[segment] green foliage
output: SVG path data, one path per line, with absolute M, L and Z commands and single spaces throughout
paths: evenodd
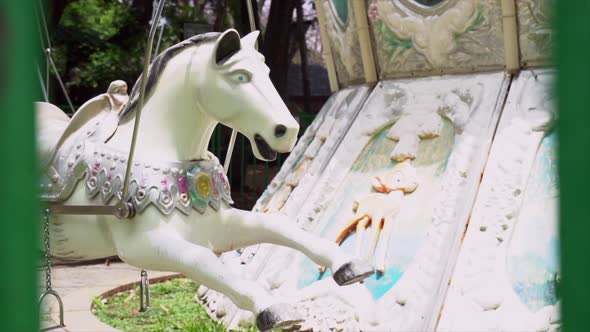
M 472 20 L 469 25 L 464 32 L 466 32 L 477 29 L 478 28 L 485 22 L 485 18 L 483 14 L 484 12 L 480 4 L 477 9 L 475 16 Z
M 223 332 L 227 329 L 221 324 L 209 318 L 205 310 L 195 301 L 194 297 L 199 285 L 188 279 L 175 279 L 165 282 L 151 285 L 151 309 L 146 312 L 137 312 L 139 301 L 139 288 L 117 294 L 105 301 L 100 298 L 95 298 L 93 302 L 93 311 L 100 320 L 118 329 L 125 331 L 142 332 L 173 332 L 177 331 L 188 332 Z M 242 332 L 254 332 L 258 330 L 253 326 L 243 328 Z
M 129 1 L 85 0 L 76 0 L 69 2 L 52 37 L 54 48 L 53 52 L 59 71 L 69 90 L 75 104 L 81 104 L 93 96 L 105 92 L 110 82 L 120 79 L 126 81 L 130 89 L 141 73 L 149 26 L 137 8 L 131 6 Z M 198 6 L 191 6 L 181 1 L 167 1 L 162 20 L 165 24 L 159 49 L 160 52 L 170 46 L 181 41 L 184 22 L 200 22 L 206 21 Z M 155 48 L 157 42 L 157 37 L 153 47 Z
M 68 5 L 65 9 L 61 19 L 61 24 L 64 28 L 74 32 L 77 36 L 90 38 L 87 40 L 81 40 L 84 42 L 94 43 L 107 41 L 118 33 L 121 28 L 131 19 L 131 12 L 127 6 L 117 1 L 87 0 L 78 0 Z
M 104 48 L 95 50 L 89 56 L 87 61 L 71 69 L 68 84 L 96 89 L 107 84 L 116 79 L 120 78 L 126 80 L 129 85 L 133 84 L 133 77 L 138 76 L 139 72 L 138 69 L 141 65 L 141 58 L 136 55 L 142 53 L 138 44 L 132 46 L 132 50 L 127 50 L 112 44 L 107 44 Z M 104 91 L 97 91 L 98 94 Z

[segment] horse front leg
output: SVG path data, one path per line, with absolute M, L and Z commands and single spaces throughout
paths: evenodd
M 346 285 L 361 281 L 375 273 L 372 265 L 362 259 L 347 253 L 333 242 L 301 229 L 291 220 L 284 215 L 276 214 L 266 214 L 234 209 L 228 209 L 223 211 L 221 219 L 225 226 L 230 248 L 240 248 L 259 243 L 269 243 L 288 247 L 301 252 L 319 265 L 331 268 L 334 280 L 340 285 Z
M 140 245 L 137 243 L 120 251 L 124 261 L 137 266 L 145 266 L 153 269 L 178 272 L 209 288 L 226 295 L 235 304 L 240 308 L 251 312 L 255 315 L 258 328 L 263 331 L 276 328 L 287 328 L 302 321 L 301 316 L 293 306 L 287 303 L 280 298 L 273 296 L 255 281 L 248 280 L 232 272 L 226 267 L 210 249 L 189 242 L 173 232 L 160 229 L 145 233 Z

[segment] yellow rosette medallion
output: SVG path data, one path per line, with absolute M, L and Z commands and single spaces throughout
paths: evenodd
M 210 199 L 212 190 L 212 180 L 210 175 L 204 172 L 200 172 L 195 178 L 194 184 L 194 188 L 193 192 L 194 194 L 192 198 L 200 205 L 207 205 Z

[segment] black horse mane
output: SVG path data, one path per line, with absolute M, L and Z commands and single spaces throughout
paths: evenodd
M 169 60 L 181 51 L 189 47 L 198 45 L 204 42 L 216 40 L 221 34 L 217 32 L 212 32 L 194 36 L 168 48 L 162 52 L 153 60 L 148 69 L 148 73 L 145 94 L 145 103 L 150 98 L 160 75 L 164 69 Z M 136 112 L 139 99 L 139 95 L 142 76 L 140 75 L 133 87 L 129 101 L 119 115 L 119 122 L 123 122 L 128 116 Z

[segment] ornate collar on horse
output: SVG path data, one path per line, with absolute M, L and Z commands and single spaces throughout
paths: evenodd
M 209 205 L 216 210 L 220 207 L 222 201 L 233 204 L 229 182 L 219 161 L 213 154 L 209 153 L 209 159 L 203 160 L 183 162 L 155 163 L 134 162 L 130 181 L 129 194 L 126 200 L 132 203 L 138 213 L 142 211 L 149 205 L 153 205 L 166 215 L 172 212 L 175 208 L 186 214 L 190 214 L 193 208 L 202 214 Z M 100 195 L 103 204 L 108 204 L 115 195 L 120 199 L 127 162 L 126 153 L 113 150 L 100 141 L 100 130 L 89 130 L 84 134 L 78 135 L 62 146 L 42 176 L 41 183 L 41 198 L 46 201 L 57 202 L 66 200 L 73 192 L 79 180 L 84 179 L 86 192 L 90 198 Z

